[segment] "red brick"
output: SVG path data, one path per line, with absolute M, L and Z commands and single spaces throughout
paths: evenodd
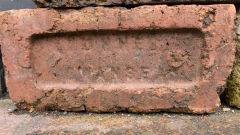
M 167 111 L 197 113 L 211 113 L 219 107 L 220 102 L 217 91 L 224 86 L 225 82 L 231 71 L 233 63 L 235 50 L 234 31 L 235 7 L 231 5 L 221 5 L 199 6 L 194 5 L 168 6 L 163 5 L 159 6 L 143 6 L 131 9 L 95 7 L 78 10 L 49 10 L 45 9 L 9 11 L 0 13 L 0 30 L 3 59 L 6 70 L 7 86 L 12 100 L 16 102 L 20 108 L 34 108 L 38 110 L 55 110 L 78 111 L 107 112 L 121 111 L 140 112 L 152 112 Z
M 240 3 L 240 0 L 59 0 L 33 0 L 39 8 L 40 7 L 61 8 L 76 8 L 90 6 L 132 6 L 136 6 L 150 4 L 200 4 L 198 3 L 203 4 L 229 3 L 227 4 L 236 3 Z

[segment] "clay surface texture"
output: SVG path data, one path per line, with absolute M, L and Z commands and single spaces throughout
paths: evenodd
M 60 8 L 79 8 L 89 6 L 134 6 L 138 5 L 155 4 L 198 4 L 196 3 L 204 4 L 229 3 L 229 4 L 234 3 L 240 3 L 240 0 L 59 0 L 33 0 L 38 7 Z
M 163 111 L 197 113 L 212 113 L 219 107 L 220 103 L 218 92 L 223 89 L 227 78 L 231 72 L 235 52 L 234 29 L 235 9 L 234 5 L 219 5 L 200 6 L 192 5 L 168 6 L 164 5 L 152 6 L 142 6 L 131 9 L 119 8 L 90 7 L 79 10 L 72 9 L 66 10 L 51 10 L 45 9 L 10 11 L 0 12 L 0 31 L 3 60 L 6 70 L 7 86 L 12 100 L 16 102 L 19 108 L 24 108 L 40 110 L 57 110 L 74 111 L 107 112 L 125 111 L 134 112 L 156 112 Z
M 233 106 L 239 108 L 240 108 L 240 11 L 239 9 L 237 13 L 236 26 L 237 40 L 237 45 L 236 56 L 234 65 L 232 73 L 228 80 L 227 84 L 227 88 L 225 92 L 224 93 L 225 97 L 225 101 L 231 106 Z

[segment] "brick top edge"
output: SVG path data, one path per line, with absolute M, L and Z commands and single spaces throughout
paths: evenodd
M 139 1 L 133 0 L 123 0 L 125 1 L 119 0 L 74 0 L 76 1 L 70 0 L 60 0 L 62 1 L 56 0 L 33 0 L 37 6 L 38 7 L 42 8 L 46 7 L 55 8 L 77 8 L 89 6 L 134 6 L 138 5 L 155 4 L 218 4 L 223 3 L 227 4 L 240 3 L 240 0 L 137 0 Z

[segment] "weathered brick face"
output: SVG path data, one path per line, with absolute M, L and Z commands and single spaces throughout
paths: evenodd
M 200 80 L 200 62 L 201 48 L 204 43 L 202 32 L 189 29 L 180 29 L 171 31 L 149 30 L 143 31 L 139 30 L 135 31 L 131 31 L 79 32 L 72 34 L 66 33 L 58 35 L 45 35 L 42 37 L 33 38 L 32 54 L 31 61 L 36 80 L 41 88 L 50 87 L 68 87 L 72 89 L 87 87 L 91 84 L 95 87 L 107 87 L 111 86 L 115 88 L 121 88 L 122 84 L 128 87 L 149 86 L 147 87 L 173 86 L 181 88 L 187 85 L 193 85 Z
M 0 33 L 2 37 L 1 42 L 3 54 L 3 60 L 6 67 L 7 83 L 11 98 L 22 108 L 28 108 L 33 107 L 39 110 L 55 110 L 78 111 L 107 112 L 121 111 L 140 112 L 150 112 L 167 111 L 201 113 L 211 113 L 219 107 L 220 101 L 217 92 L 225 83 L 226 79 L 230 74 L 233 62 L 235 49 L 234 30 L 235 9 L 233 5 L 222 5 L 200 6 L 191 5 L 183 6 L 162 6 L 143 6 L 131 9 L 94 7 L 77 10 L 49 10 L 45 9 L 12 11 L 2 12 L 0 16 Z
M 228 80 L 227 84 L 227 88 L 224 93 L 225 98 L 224 98 L 226 102 L 230 105 L 235 107 L 240 108 L 240 73 L 239 75 L 240 69 L 240 11 L 238 8 L 237 17 L 235 21 L 236 27 L 237 39 L 236 37 L 237 45 L 236 56 L 233 70 L 231 75 Z
M 38 7 L 42 7 L 61 8 L 76 8 L 90 6 L 131 6 L 151 4 L 197 4 L 201 3 L 202 4 L 206 4 L 227 3 L 240 3 L 240 1 L 238 0 L 60 0 L 62 1 L 56 0 L 33 0 L 37 5 Z

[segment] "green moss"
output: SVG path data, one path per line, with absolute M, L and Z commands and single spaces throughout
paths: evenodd
M 240 108 L 240 10 L 237 11 L 236 25 L 237 27 L 236 32 L 238 37 L 237 39 L 236 52 L 236 56 L 234 65 L 233 70 L 231 75 L 228 79 L 227 84 L 227 88 L 224 93 L 224 99 L 230 106 L 234 106 Z
M 240 108 L 240 63 L 236 64 L 235 65 L 231 75 L 228 80 L 227 83 L 227 90 L 225 92 L 225 100 L 230 106 L 234 106 Z

